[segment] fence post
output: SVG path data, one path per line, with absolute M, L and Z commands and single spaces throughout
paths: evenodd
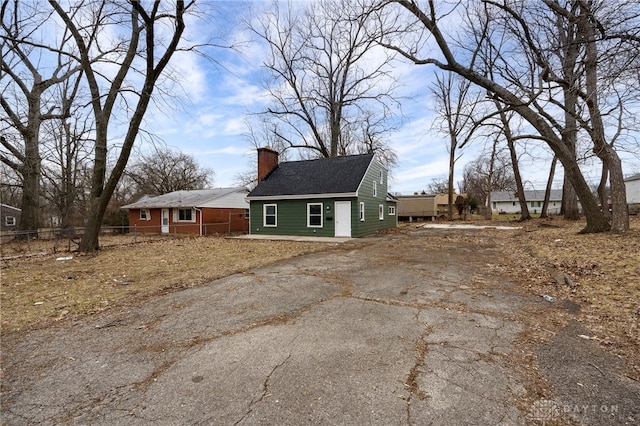
M 137 224 L 134 224 L 134 243 L 137 243 Z

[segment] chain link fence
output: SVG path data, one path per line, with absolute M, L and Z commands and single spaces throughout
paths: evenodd
M 77 251 L 85 229 L 79 227 L 74 229 L 51 228 L 42 228 L 36 231 L 1 231 L 0 236 L 0 258 L 5 259 L 32 256 L 55 253 L 67 253 Z M 101 228 L 99 239 L 100 247 L 106 247 L 182 238 L 193 238 L 201 235 L 189 232 L 192 225 L 172 225 L 169 233 L 158 232 L 158 226 L 105 226 Z M 232 234 L 229 222 L 217 223 L 202 224 L 202 236 L 226 236 Z

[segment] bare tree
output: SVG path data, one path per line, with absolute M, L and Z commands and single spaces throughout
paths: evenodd
M 397 4 L 415 20 L 409 24 L 396 27 L 402 39 L 389 37 L 382 40 L 382 44 L 418 64 L 432 64 L 444 70 L 453 71 L 485 89 L 494 97 L 514 111 L 535 129 L 555 154 L 564 167 L 565 174 L 579 198 L 588 223 L 582 232 L 602 232 L 610 229 L 610 225 L 602 213 L 577 163 L 574 152 L 569 148 L 562 137 L 558 120 L 544 108 L 549 105 L 563 106 L 563 102 L 554 102 L 552 95 L 543 106 L 539 98 L 541 94 L 554 95 L 553 91 L 547 88 L 552 79 L 553 63 L 547 60 L 549 49 L 548 40 L 535 38 L 535 25 L 538 19 L 532 19 L 528 2 L 500 2 L 488 0 L 482 2 L 482 6 L 487 12 L 482 19 L 477 19 L 473 26 L 474 42 L 469 46 L 457 46 L 453 37 L 447 35 L 440 25 L 441 17 L 453 13 L 449 5 L 430 1 L 424 10 L 413 0 L 392 0 L 381 4 L 383 10 L 389 4 Z M 534 60 L 534 68 L 529 67 L 530 74 L 523 73 L 513 58 L 514 49 L 499 51 L 504 72 L 500 74 L 501 80 L 489 78 L 482 68 L 475 67 L 473 59 L 485 44 L 492 44 L 496 36 L 495 30 L 498 26 L 511 36 L 518 33 L 517 48 L 524 50 L 530 55 L 522 57 L 526 61 Z M 584 97 L 590 116 L 578 118 L 592 130 L 590 134 L 597 155 L 617 168 L 620 164 L 614 151 L 601 143 L 602 133 L 598 118 L 596 96 L 597 80 L 585 85 Z M 578 15 L 571 15 L 571 19 L 579 19 L 582 45 L 586 53 L 590 43 L 597 47 L 593 34 L 601 29 L 606 36 L 607 31 L 599 22 L 596 7 L 587 7 L 586 3 L 578 0 L 568 3 L 580 3 Z M 417 26 L 431 36 L 441 55 L 421 57 L 420 40 L 416 43 L 406 34 Z M 616 232 L 625 232 L 625 224 L 614 219 L 612 230 Z M 594 61 L 599 53 L 596 49 L 591 56 L 584 54 L 585 68 Z M 632 37 L 617 36 L 620 42 L 635 43 Z M 559 6 L 557 2 L 549 0 L 544 3 L 550 8 Z M 618 189 L 624 187 L 616 176 L 615 181 Z M 627 214 L 618 209 L 621 218 Z M 629 18 L 627 29 L 634 19 Z
M 433 178 L 430 183 L 426 187 L 426 192 L 430 194 L 443 194 L 448 192 L 450 187 L 451 187 L 449 178 L 443 177 L 441 178 Z
M 0 140 L 1 147 L 0 160 L 21 176 L 23 188 L 21 204 L 22 214 L 19 226 L 21 230 L 36 231 L 40 224 L 40 192 L 42 160 L 40 150 L 40 130 L 43 122 L 68 116 L 70 104 L 55 97 L 51 90 L 57 85 L 65 81 L 78 72 L 81 67 L 63 52 L 63 48 L 69 43 L 70 36 L 67 32 L 60 34 L 58 45 L 47 46 L 39 27 L 46 21 L 50 14 L 39 10 L 38 5 L 27 2 L 22 4 L 15 0 L 2 0 L 0 15 L 2 29 L 0 36 L 2 53 L 0 55 L 0 72 L 2 84 L 0 91 L 0 104 L 4 113 L 0 118 L 2 134 Z M 41 63 L 50 61 L 46 76 Z
M 430 91 L 434 95 L 437 112 L 437 122 L 442 123 L 438 129 L 449 136 L 447 147 L 449 155 L 449 169 L 448 186 L 446 192 L 448 196 L 448 220 L 453 220 L 454 195 L 454 183 L 455 164 L 460 157 L 458 150 L 464 148 L 471 140 L 477 127 L 477 123 L 474 119 L 475 108 L 479 105 L 481 96 L 478 92 L 474 93 L 470 92 L 471 83 L 452 73 L 447 73 L 443 75 L 436 73 L 436 80 Z
M 524 221 L 532 218 L 528 209 L 524 188 L 519 165 L 519 159 L 516 150 L 516 138 L 512 130 L 511 123 L 511 117 L 513 114 L 505 110 L 498 100 L 494 100 L 501 124 L 501 133 L 503 134 L 508 146 L 515 184 L 516 186 L 516 194 L 519 201 L 521 212 L 520 221 Z
M 42 195 L 50 209 L 43 208 L 43 212 L 49 210 L 59 220 L 58 224 L 67 236 L 74 236 L 74 222 L 79 222 L 79 218 L 84 213 L 78 202 L 82 185 L 81 172 L 90 159 L 91 136 L 93 125 L 90 114 L 81 105 L 74 105 L 74 101 L 80 104 L 80 97 L 78 93 L 82 76 L 80 74 L 66 80 L 55 88 L 56 97 L 65 105 L 70 105 L 68 115 L 54 120 L 50 120 L 43 125 L 43 135 L 41 145 L 41 149 L 43 157 L 42 173 L 43 181 Z
M 105 212 L 128 161 L 144 116 L 157 83 L 178 47 L 185 28 L 185 15 L 194 2 L 186 3 L 182 0 L 176 0 L 173 7 L 164 9 L 159 1 L 147 4 L 134 1 L 120 4 L 96 0 L 77 8 L 72 6 L 67 9 L 55 0 L 48 1 L 75 42 L 74 48 L 77 52 L 77 58 L 85 77 L 85 82 L 91 95 L 91 106 L 95 123 L 95 143 L 89 208 L 92 213 L 88 219 L 79 250 L 83 252 L 91 252 L 99 248 L 98 236 Z M 108 176 L 108 146 L 110 122 L 118 106 L 130 113 L 128 124 L 115 164 Z M 105 36 L 104 31 L 111 26 L 118 35 L 117 40 L 112 40 Z M 98 60 L 108 63 L 108 67 L 99 67 L 94 64 Z M 113 74 L 105 75 L 111 69 Z
M 184 153 L 164 148 L 157 148 L 151 155 L 143 155 L 125 172 L 135 185 L 136 194 L 160 195 L 174 191 L 204 189 L 212 184 L 214 172 L 210 169 L 200 167 L 194 157 Z
M 491 191 L 511 191 L 515 192 L 516 187 L 511 165 L 508 157 L 496 149 L 497 144 L 493 143 L 491 152 L 483 154 L 476 159 L 465 166 L 462 185 L 465 193 L 487 208 L 486 214 L 487 218 L 491 218 L 492 205 L 491 196 Z
M 392 128 L 389 120 L 399 105 L 393 95 L 396 83 L 391 74 L 390 61 L 394 58 L 392 53 L 377 46 L 377 27 L 368 19 L 368 9 L 359 3 L 348 0 L 323 0 L 302 5 L 290 3 L 284 12 L 278 2 L 250 29 L 267 47 L 267 58 L 264 65 L 272 77 L 267 87 L 272 104 L 265 113 L 274 121 L 271 128 L 275 136 L 289 148 L 302 149 L 302 156 L 327 157 L 367 152 L 381 152 L 384 160 L 388 162 L 395 161 L 395 157 L 386 145 L 384 137 Z

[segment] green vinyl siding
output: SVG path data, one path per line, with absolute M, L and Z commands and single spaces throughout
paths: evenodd
M 358 190 L 358 203 L 365 202 L 365 221 L 359 221 L 358 205 L 356 209 L 356 221 L 355 225 L 352 229 L 352 236 L 357 237 L 373 234 L 382 230 L 395 227 L 397 225 L 396 216 L 388 216 L 388 206 L 396 204 L 386 201 L 388 189 L 387 184 L 388 179 L 387 172 L 377 161 L 372 161 L 368 170 Z M 384 216 L 383 220 L 379 220 L 379 206 L 382 205 L 384 210 Z M 374 180 L 376 189 L 374 197 Z M 382 174 L 382 182 L 380 182 Z
M 283 200 L 273 201 L 264 201 L 252 200 L 250 204 L 250 234 L 285 235 L 317 236 L 332 237 L 335 235 L 334 217 L 335 201 L 352 201 L 352 206 L 355 202 L 355 198 L 333 198 L 323 199 L 314 198 L 310 199 Z M 277 227 L 263 227 L 263 204 L 277 204 Z M 308 204 L 322 204 L 322 227 L 308 226 Z M 353 228 L 353 207 L 352 209 L 352 230 Z

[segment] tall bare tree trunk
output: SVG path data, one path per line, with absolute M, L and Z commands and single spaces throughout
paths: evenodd
M 554 156 L 551 165 L 549 175 L 546 186 L 544 199 L 542 208 L 540 218 L 548 218 L 548 207 L 549 205 L 555 171 L 557 161 L 557 157 Z
M 448 220 L 451 221 L 453 220 L 453 206 L 454 202 L 453 198 L 454 192 L 454 186 L 453 184 L 456 155 L 455 148 L 457 141 L 455 141 L 455 135 L 450 135 L 451 141 L 451 147 L 449 151 L 449 164 L 448 187 L 448 206 L 447 210 Z
M 590 3 L 579 1 L 580 13 L 578 17 L 578 25 L 584 37 L 585 53 L 584 69 L 585 73 L 586 103 L 590 114 L 591 126 L 591 136 L 594 146 L 594 153 L 602 160 L 603 164 L 609 171 L 612 207 L 611 226 L 610 231 L 616 233 L 625 233 L 629 228 L 629 218 L 626 199 L 626 193 L 621 161 L 616 151 L 606 140 L 604 126 L 598 100 L 598 55 L 596 41 L 595 26 L 598 24 L 593 16 Z
M 607 192 L 607 183 L 609 180 L 609 171 L 605 162 L 603 160 L 601 170 L 601 178 L 597 190 L 598 195 L 604 216 L 609 220 L 611 219 L 611 213 L 609 209 L 609 198 Z
M 493 210 L 491 198 L 492 184 L 494 168 L 495 160 L 497 153 L 497 144 L 498 140 L 496 138 L 493 143 L 491 155 L 490 160 L 489 171 L 486 184 L 487 184 L 487 197 L 486 204 L 487 208 L 486 217 L 487 219 L 492 220 Z
M 519 168 L 519 163 L 516 151 L 514 139 L 509 122 L 509 120 L 503 107 L 497 100 L 493 100 L 499 112 L 500 120 L 502 124 L 502 131 L 506 139 L 510 154 L 510 157 L 514 174 L 514 178 L 516 183 L 516 194 L 519 201 L 521 212 L 520 221 L 530 220 L 531 216 L 528 209 L 525 193 Z

